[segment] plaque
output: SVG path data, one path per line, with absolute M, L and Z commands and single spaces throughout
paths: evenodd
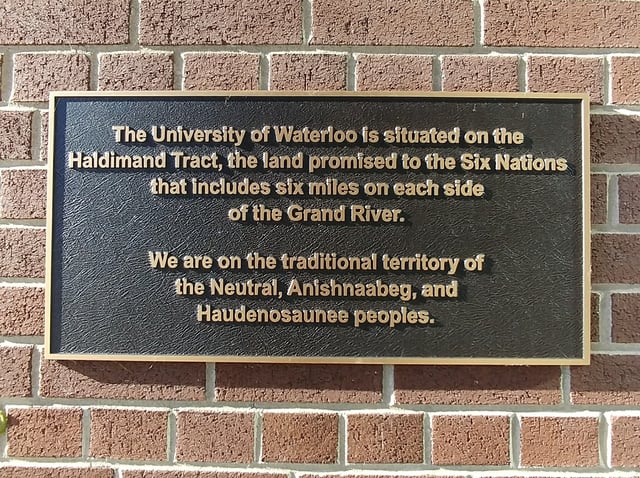
M 460 364 L 585 364 L 589 356 L 589 216 L 588 99 L 587 95 L 362 93 L 185 92 L 73 93 L 52 93 L 48 198 L 46 313 L 46 357 L 54 359 L 282 362 Z

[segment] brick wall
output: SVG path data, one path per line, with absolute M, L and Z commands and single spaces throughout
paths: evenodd
M 5 0 L 0 8 L 0 407 L 11 417 L 8 432 L 0 437 L 0 477 L 112 478 L 300 478 L 374 476 L 633 476 L 640 468 L 640 10 L 639 1 L 605 0 L 371 0 L 207 0 L 30 0 Z M 593 358 L 589 367 L 494 367 L 128 363 L 56 362 L 42 359 L 47 96 L 50 89 L 104 90 L 264 89 L 589 92 L 592 100 Z

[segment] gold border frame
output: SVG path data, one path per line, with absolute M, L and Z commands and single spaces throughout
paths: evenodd
M 590 179 L 590 102 L 588 94 L 570 93 L 508 93 L 377 91 L 372 92 L 332 91 L 273 91 L 252 90 L 250 91 L 123 91 L 113 92 L 69 91 L 51 92 L 49 101 L 48 162 L 46 238 L 45 309 L 45 340 L 44 359 L 69 360 L 141 361 L 165 362 L 310 363 L 345 364 L 471 365 L 586 365 L 590 363 L 591 264 Z M 536 99 L 579 100 L 582 106 L 582 209 L 583 239 L 582 243 L 583 261 L 583 356 L 579 358 L 491 358 L 485 357 L 463 358 L 434 357 L 304 357 L 260 356 L 154 355 L 116 354 L 70 354 L 52 353 L 50 349 L 51 329 L 51 270 L 52 264 L 54 168 L 55 114 L 56 99 L 67 97 L 128 97 L 327 97 L 381 97 L 420 98 L 517 99 L 527 100 Z

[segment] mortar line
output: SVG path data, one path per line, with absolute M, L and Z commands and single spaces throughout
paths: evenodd
M 616 173 L 608 176 L 607 201 L 607 216 L 608 224 L 615 225 L 619 225 L 619 177 Z
M 216 376 L 215 362 L 207 362 L 205 365 L 205 400 L 208 402 L 216 402 L 215 392 Z
M 432 64 L 432 87 L 433 91 L 442 91 L 443 78 L 442 65 L 443 55 L 437 55 L 433 57 Z
M 42 165 L 41 158 L 41 123 L 41 113 L 39 110 L 35 110 L 32 114 L 31 123 L 31 161 L 38 162 Z
M 89 406 L 82 408 L 81 429 L 82 427 L 81 448 L 81 455 L 84 460 L 89 459 L 91 440 L 91 414 Z
M 170 53 L 172 57 L 173 73 L 173 90 L 184 90 L 184 81 L 185 77 L 184 68 L 184 59 L 182 54 L 175 52 Z
M 527 92 L 528 88 L 528 58 L 525 54 L 518 57 L 518 66 L 517 70 L 518 74 L 518 79 L 519 91 L 523 92 Z
M 353 54 L 349 53 L 346 57 L 346 91 L 355 91 L 357 86 L 356 69 L 356 62 Z
M 31 379 L 31 391 L 32 397 L 40 397 L 40 370 L 41 366 L 42 354 L 41 347 L 35 345 L 32 350 Z
M 15 54 L 10 48 L 5 53 L 3 50 L 2 69 L 2 100 L 7 102 L 7 105 L 11 106 L 12 102 L 14 83 L 14 68 L 15 64 L 14 57 Z
M 347 431 L 347 415 L 343 413 L 338 413 L 338 439 L 337 448 L 338 446 L 337 455 L 337 464 L 347 465 L 348 450 Z
M 302 12 L 302 25 L 303 43 L 305 46 L 309 46 L 313 38 L 313 7 L 312 0 L 303 0 L 301 6 Z
M 127 45 L 140 48 L 139 38 L 140 26 L 140 0 L 131 0 L 130 4 L 129 29 L 129 41 Z
M 167 440 L 166 457 L 168 461 L 173 464 L 177 463 L 177 414 L 176 410 L 170 410 L 170 411 L 167 417 Z
M 474 46 L 478 48 L 482 47 L 484 43 L 484 0 L 473 0 L 474 33 Z
M 3 461 L 7 458 L 8 450 L 8 439 L 7 441 L 8 432 L 6 429 L 5 432 L 0 435 L 0 457 Z M 4 412 L 8 420 L 9 418 L 7 411 L 7 407 L 6 404 L 2 404 L 4 405 L 0 405 L 0 409 Z
M 612 293 L 601 293 L 599 304 L 599 319 L 600 339 L 600 343 L 604 345 L 612 345 Z
M 99 84 L 100 54 L 98 53 L 89 52 L 88 54 L 90 66 L 89 75 L 89 90 L 95 91 L 99 91 Z
M 571 385 L 570 366 L 561 366 L 560 386 L 561 388 L 561 403 L 567 407 L 571 405 Z
M 263 449 L 262 444 L 263 432 L 263 410 L 258 410 L 254 415 L 254 457 L 253 462 L 257 464 L 262 463 L 262 457 Z
M 521 447 L 520 443 L 521 427 L 520 418 L 517 413 L 513 413 L 510 417 L 510 442 L 511 466 L 516 469 L 520 468 L 521 464 Z
M 607 468 L 611 467 L 610 464 L 611 460 L 610 447 L 611 440 L 610 439 L 610 425 L 605 414 L 601 413 L 598 424 L 598 436 L 599 458 L 600 466 Z
M 386 364 L 382 366 L 382 403 L 388 406 L 393 406 L 395 402 L 395 393 L 394 386 L 395 388 L 394 377 L 394 366 Z
M 423 418 L 423 463 L 427 465 L 433 465 L 432 460 L 432 434 L 431 417 L 429 413 L 424 413 Z
M 260 57 L 259 70 L 259 90 L 270 90 L 270 71 L 271 61 L 270 54 L 266 54 L 262 53 Z

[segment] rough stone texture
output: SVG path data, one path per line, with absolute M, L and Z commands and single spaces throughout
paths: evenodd
M 456 55 L 444 57 L 442 61 L 442 90 L 447 91 L 501 91 L 514 92 L 519 90 L 518 77 L 518 57 L 514 55 L 503 56 Z
M 293 364 L 237 364 L 221 363 L 216 365 L 216 399 L 220 401 L 265 402 L 312 402 L 335 403 L 370 403 L 379 402 L 382 397 L 382 367 L 363 365 L 315 365 Z
M 53 467 L 45 465 L 39 466 L 12 466 L 0 466 L 0 475 L 4 478 L 114 478 L 114 471 L 110 468 L 101 466 L 79 467 Z
M 87 54 L 27 53 L 22 53 L 14 55 L 14 82 L 13 101 L 49 101 L 49 91 L 64 90 L 89 90 L 89 82 L 90 62 Z
M 167 434 L 168 412 L 159 411 L 122 409 L 91 409 L 91 426 L 90 453 L 91 457 L 132 460 L 149 460 L 162 461 L 167 459 Z
M 33 0 L 26 2 L 19 0 L 5 0 L 0 6 L 0 44 L 7 45 L 90 44 L 119 44 L 128 42 L 129 22 L 129 0 L 113 0 L 109 2 L 98 0 Z
M 640 164 L 640 116 L 618 115 L 599 115 L 591 114 L 591 162 L 596 163 L 622 164 L 627 163 Z
M 508 465 L 510 461 L 509 443 L 510 429 L 509 417 L 493 415 L 489 416 L 439 415 L 434 415 L 432 419 L 432 462 L 436 465 Z
M 176 457 L 179 462 L 252 463 L 254 456 L 254 413 L 224 412 L 179 412 L 177 418 L 177 434 Z
M 226 472 L 222 471 L 173 471 L 155 470 L 151 471 L 143 470 L 124 470 L 122 473 L 122 478 L 288 478 L 289 474 L 279 473 L 272 473 L 266 472 L 262 473 L 256 472 L 246 472 L 240 471 L 234 472 L 230 471 Z
M 599 342 L 599 314 L 600 298 L 599 294 L 593 293 L 591 295 L 591 342 Z
M 32 287 L 2 287 L 0 290 L 0 335 L 9 336 L 42 336 L 44 333 L 44 289 Z
M 221 53 L 203 54 L 195 54 L 189 53 L 184 55 L 184 90 L 259 90 L 260 55 L 254 54 Z
M 41 395 L 45 397 L 78 398 L 168 400 L 203 400 L 205 393 L 205 365 L 200 363 L 166 363 L 126 362 L 64 361 L 46 360 L 41 364 Z
M 611 67 L 612 102 L 618 104 L 640 104 L 640 57 L 636 56 L 613 56 L 610 61 Z
M 411 90 L 432 91 L 432 69 L 433 57 L 425 55 L 383 55 L 361 54 L 356 56 L 356 67 L 357 89 L 363 91 L 403 90 L 407 91 Z
M 9 347 L 3 347 L 0 347 L 0 369 L 2 372 L 0 375 L 0 388 L 3 397 L 31 397 L 31 374 L 30 376 L 33 347 L 29 346 Z
M 406 404 L 481 405 L 526 404 L 552 404 L 559 403 L 561 398 L 560 387 L 560 369 L 556 367 L 478 366 L 395 366 L 395 398 L 398 403 Z
M 623 224 L 636 224 L 640 223 L 640 175 L 622 175 L 618 177 L 619 205 L 619 222 Z
M 300 44 L 302 40 L 302 9 L 300 0 L 286 0 L 275 2 L 264 0 L 218 0 L 211 2 L 204 2 L 200 0 L 186 0 L 179 2 L 171 0 L 140 0 L 140 43 L 147 45 L 213 45 L 290 44 Z
M 591 365 L 571 367 L 571 395 L 572 403 L 577 404 L 600 405 L 640 405 L 640 356 L 628 355 L 611 356 L 597 354 L 591 356 Z
M 640 235 L 626 234 L 592 234 L 592 280 L 593 284 L 606 283 L 640 283 Z
M 347 63 L 346 56 L 334 54 L 273 54 L 271 58 L 270 90 L 346 90 L 346 71 Z
M 473 25 L 473 3 L 465 0 L 441 0 L 436 3 L 425 4 L 409 0 L 397 0 L 393 2 L 362 2 L 358 0 L 313 0 L 313 34 L 312 43 L 330 45 L 410 45 L 433 46 L 469 46 L 474 44 Z
M 82 410 L 78 408 L 9 408 L 7 412 L 9 419 L 9 423 L 7 435 L 8 443 L 7 456 L 20 457 L 80 457 L 82 452 L 82 431 L 81 426 Z
M 44 278 L 45 248 L 45 231 L 42 229 L 20 228 L 7 227 L 5 228 L 0 228 L 0 277 L 17 277 L 40 278 Z
M 100 54 L 99 60 L 98 90 L 171 90 L 173 86 L 173 56 L 169 53 L 115 53 L 111 54 Z
M 611 418 L 611 466 L 616 467 L 632 467 L 636 468 L 640 467 L 640 417 L 636 416 L 617 416 Z
M 0 217 L 11 219 L 40 219 L 45 218 L 46 212 L 46 188 L 47 170 L 32 170 L 8 169 L 0 171 Z
M 40 160 L 43 161 L 47 161 L 49 152 L 48 151 L 48 136 L 49 130 L 48 132 L 49 117 L 48 112 L 42 110 L 41 115 L 41 137 Z
M 591 220 L 592 224 L 603 224 L 607 222 L 607 176 L 602 174 L 591 174 Z
M 640 322 L 638 319 L 640 316 L 640 294 L 612 294 L 611 299 L 612 319 L 612 341 L 619 343 L 636 343 L 640 342 Z
M 0 111 L 0 160 L 31 160 L 31 142 L 32 120 L 32 113 L 25 111 L 5 111 Z
M 486 0 L 484 10 L 485 26 L 484 37 L 486 45 L 497 46 L 568 47 L 586 48 L 593 47 L 640 47 L 640 3 L 621 0 Z
M 551 467 L 596 467 L 599 462 L 598 439 L 598 419 L 587 417 L 547 417 L 531 416 L 521 418 L 521 465 L 526 466 Z
M 337 459 L 338 437 L 338 415 L 333 413 L 282 413 L 270 412 L 263 415 L 262 462 L 301 463 L 336 463 Z
M 598 104 L 603 104 L 603 87 L 604 63 L 603 58 L 532 55 L 527 60 L 528 91 L 534 92 L 577 93 L 589 93 L 591 103 Z
M 423 414 L 352 414 L 347 416 L 347 462 L 352 463 L 423 463 Z

